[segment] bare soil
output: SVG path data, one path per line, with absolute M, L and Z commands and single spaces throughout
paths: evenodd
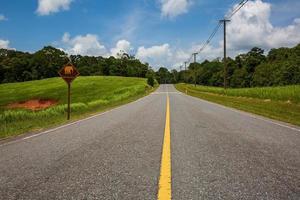
M 25 101 L 14 103 L 9 104 L 7 107 L 10 108 L 22 108 L 31 110 L 35 111 L 38 110 L 42 110 L 48 108 L 57 104 L 59 102 L 55 100 L 49 100 L 33 99 L 31 100 Z

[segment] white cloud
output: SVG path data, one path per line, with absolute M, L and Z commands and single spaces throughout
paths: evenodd
M 113 56 L 117 56 L 119 54 L 117 53 L 124 52 L 129 54 L 130 52 L 133 48 L 131 46 L 130 42 L 126 40 L 119 40 L 116 45 L 117 46 L 113 48 L 109 51 L 111 51 L 111 55 Z
M 272 48 L 287 47 L 291 47 L 300 43 L 300 18 L 295 18 L 291 24 L 283 27 L 277 27 L 271 24 L 270 18 L 272 5 L 258 0 L 254 1 L 250 1 L 237 13 L 233 16 L 232 20 L 227 27 L 227 47 L 229 56 L 234 57 L 237 55 L 248 51 L 255 46 L 265 49 L 267 51 Z M 192 53 L 198 51 L 202 45 L 198 44 L 186 49 L 176 49 L 172 48 L 168 45 L 156 46 L 148 48 L 140 47 L 136 56 L 145 62 L 149 62 L 153 67 L 164 66 L 171 68 L 177 67 L 179 66 L 189 59 Z M 216 45 L 208 45 L 197 57 L 198 62 L 204 61 L 206 59 L 211 60 L 223 57 L 223 40 L 219 40 Z M 221 33 L 223 30 L 219 29 Z
M 0 14 L 0 21 L 6 21 L 8 19 L 2 14 Z
M 62 10 L 68 10 L 70 6 L 70 5 L 73 0 L 38 0 L 38 4 L 37 13 L 40 15 L 48 15 L 52 13 L 58 12 Z
M 101 44 L 99 40 L 97 35 L 91 34 L 87 34 L 84 36 L 80 35 L 76 36 L 73 38 L 71 38 L 69 33 L 65 33 L 62 38 L 62 42 L 65 47 L 65 51 L 70 54 L 88 55 L 91 56 L 107 56 L 107 50 L 104 45 Z
M 173 18 L 181 14 L 187 13 L 189 8 L 191 4 L 191 1 L 189 0 L 160 0 L 161 7 L 161 11 L 162 15 L 163 16 L 171 18 Z
M 254 1 L 250 1 L 237 13 L 233 17 L 231 21 L 228 26 L 228 48 L 234 51 L 248 50 L 255 46 L 261 47 L 267 50 L 271 48 L 282 47 L 282 46 L 289 47 L 295 45 L 300 42 L 300 18 L 294 20 L 293 23 L 285 27 L 274 27 L 270 20 L 271 11 L 272 7 L 270 3 L 263 2 L 260 0 L 256 0 Z
M 144 62 L 148 62 L 151 66 L 156 67 L 160 66 L 164 66 L 168 65 L 170 60 L 172 56 L 172 53 L 169 44 L 163 44 L 163 45 L 148 47 L 150 48 L 146 48 L 143 46 L 138 48 L 136 55 L 137 58 Z
M 250 1 L 232 17 L 231 22 L 228 23 L 227 28 L 227 44 L 228 56 L 234 57 L 239 54 L 244 53 L 256 46 L 268 51 L 272 48 L 287 47 L 291 47 L 300 43 L 300 18 L 295 18 L 291 24 L 283 27 L 277 27 L 272 24 L 270 19 L 272 7 L 271 3 L 267 3 L 260 0 L 253 0 L 255 1 Z M 211 60 L 219 57 L 223 58 L 223 40 L 219 40 L 216 45 L 208 45 L 198 56 L 200 62 L 206 59 Z M 195 45 L 190 49 L 186 51 L 191 53 L 200 49 L 201 45 Z M 220 33 L 224 33 L 222 29 L 219 29 Z M 232 9 L 227 12 L 230 13 Z
M 205 60 L 213 60 L 217 58 L 219 58 L 223 56 L 223 43 L 216 47 L 215 47 L 211 45 L 207 45 L 205 49 L 199 54 L 197 56 L 197 62 L 203 62 Z M 192 47 L 191 53 L 199 51 L 199 49 L 203 46 L 201 45 L 196 45 Z
M 184 51 L 181 49 L 177 50 L 172 50 L 174 51 L 171 61 L 172 61 L 169 66 L 169 67 L 173 67 L 174 69 L 174 67 L 182 65 L 185 60 L 186 62 L 187 58 L 188 60 L 190 56 L 192 52 L 193 51 Z
M 272 4 L 259 0 L 254 0 L 248 2 L 239 12 L 234 15 L 227 27 L 227 43 L 229 56 L 233 57 L 240 53 L 248 51 L 255 46 L 260 47 L 268 51 L 271 48 L 276 48 L 284 46 L 289 47 L 294 46 L 300 42 L 300 18 L 295 18 L 291 24 L 281 27 L 273 25 L 270 19 Z M 200 49 L 201 45 L 194 45 L 189 48 L 177 48 L 167 43 L 148 47 L 140 46 L 136 52 L 136 57 L 142 61 L 147 62 L 156 69 L 161 66 L 172 68 L 179 67 L 185 61 L 189 59 L 192 53 Z M 73 54 L 96 55 L 108 56 L 111 55 L 115 56 L 121 50 L 128 52 L 133 49 L 130 42 L 126 40 L 119 40 L 115 46 L 108 51 L 106 49 L 99 41 L 96 35 L 87 34 L 86 36 L 77 36 L 71 39 L 69 34 L 65 34 L 62 40 L 65 45 L 66 43 L 68 52 Z M 199 62 L 207 59 L 211 60 L 223 56 L 223 41 L 222 40 L 216 41 L 216 45 L 208 45 L 204 51 L 197 56 Z M 221 28 L 219 31 L 221 37 L 222 30 Z M 161 0 L 161 2 L 167 2 L 167 0 Z M 171 16 L 170 14 L 165 16 Z
M 0 39 L 0 49 L 10 49 L 9 46 L 10 41 L 8 40 L 4 40 Z
M 190 53 L 192 53 L 192 51 L 185 51 L 181 49 L 172 48 L 168 43 L 160 45 L 154 46 L 147 48 L 143 46 L 138 48 L 136 55 L 136 58 L 140 59 L 142 62 L 146 62 L 150 64 L 154 69 L 158 69 L 160 67 L 166 67 L 170 69 L 177 68 L 186 60 L 190 57 Z

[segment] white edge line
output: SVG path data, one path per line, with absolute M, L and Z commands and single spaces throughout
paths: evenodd
M 296 131 L 300 132 L 300 129 L 290 126 L 286 125 L 273 121 L 273 119 L 266 119 L 255 114 L 246 112 L 247 111 L 242 111 L 234 108 L 228 107 L 225 106 L 217 103 L 212 102 L 199 98 L 189 95 L 187 95 L 181 92 L 183 95 L 194 98 L 198 100 L 203 101 L 212 105 L 214 105 L 230 110 L 240 114 L 246 115 L 252 118 L 257 119 L 273 124 L 290 129 Z
M 51 129 L 29 136 L 8 142 L 1 144 L 0 143 L 0 147 L 5 146 L 16 143 L 22 141 L 32 138 L 37 137 L 41 135 L 56 131 L 57 130 L 70 126 L 75 124 L 89 120 L 103 115 L 121 108 L 124 106 L 131 104 L 136 103 L 150 96 L 151 92 L 149 95 L 145 96 L 134 101 L 126 104 L 124 104 L 114 108 L 101 113 L 79 120 L 73 122 Z

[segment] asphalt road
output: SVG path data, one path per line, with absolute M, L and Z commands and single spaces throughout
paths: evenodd
M 182 94 L 175 90 L 172 85 L 161 85 L 156 92 L 137 101 L 94 117 L 36 135 L 18 139 L 0 144 L 0 199 L 6 200 L 13 199 L 127 199 L 157 199 L 166 117 L 167 94 L 170 100 L 171 168 L 172 199 L 184 200 L 193 199 L 300 199 L 300 127 L 290 127 L 285 124 L 276 122 L 223 107 Z

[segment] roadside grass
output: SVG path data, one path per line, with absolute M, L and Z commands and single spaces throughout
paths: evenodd
M 300 126 L 300 85 L 289 86 L 275 87 L 235 89 L 227 89 L 226 91 L 222 88 L 216 87 L 198 86 L 194 87 L 193 85 L 180 83 L 175 85 L 178 90 L 185 93 L 185 89 L 189 95 L 220 104 L 230 107 L 264 116 L 269 118 L 278 120 Z
M 67 100 L 67 86 L 61 78 L 52 78 L 42 80 L 19 83 L 0 84 L 0 138 L 5 138 L 28 132 L 35 131 L 56 126 L 67 122 L 66 118 Z M 79 77 L 73 82 L 71 92 L 71 120 L 77 120 L 89 116 L 94 113 L 107 110 L 112 108 L 135 100 L 146 95 L 155 89 L 147 85 L 147 79 L 122 77 L 88 76 L 90 77 Z M 58 101 L 58 105 L 39 111 L 32 111 L 24 109 L 10 109 L 6 107 L 7 104 L 16 102 L 25 101 L 31 99 L 50 99 Z

